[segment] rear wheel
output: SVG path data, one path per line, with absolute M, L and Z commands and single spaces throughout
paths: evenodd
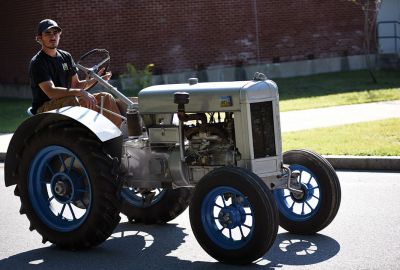
M 177 217 L 186 209 L 190 202 L 192 194 L 192 188 L 182 188 L 174 189 L 170 188 L 148 189 L 142 189 L 131 187 L 123 187 L 122 192 L 123 203 L 121 212 L 127 216 L 130 221 L 148 224 L 163 224 Z
M 23 150 L 20 169 L 20 177 L 15 193 L 20 196 L 21 204 L 21 214 L 26 214 L 30 222 L 30 230 L 36 230 L 43 236 L 43 242 L 49 241 L 61 247 L 71 249 L 78 249 L 98 245 L 107 239 L 119 222 L 120 198 L 120 188 L 114 168 L 119 164 L 114 159 L 102 149 L 102 144 L 93 133 L 80 125 L 69 122 L 52 125 L 45 129 L 37 131 L 27 142 L 26 146 Z
M 202 178 L 196 187 L 190 208 L 190 220 L 192 229 L 198 242 L 209 255 L 222 262 L 232 264 L 247 264 L 263 256 L 271 246 L 275 240 L 278 228 L 278 212 L 272 195 L 262 180 L 256 175 L 244 169 L 233 167 L 224 167 L 213 171 Z
M 341 192 L 339 180 L 335 171 L 328 161 L 321 156 L 313 152 L 306 150 L 293 150 L 284 153 L 283 158 L 284 163 L 289 165 L 292 172 L 298 174 L 298 178 L 303 194 L 295 194 L 287 189 L 274 190 L 274 194 L 278 207 L 280 215 L 280 225 L 289 232 L 301 234 L 312 234 L 317 232 L 329 225 L 336 215 L 340 206 L 341 196 Z

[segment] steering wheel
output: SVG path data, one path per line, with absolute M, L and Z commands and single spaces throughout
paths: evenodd
M 93 78 L 92 74 L 94 73 L 97 74 L 99 70 L 104 69 L 104 75 L 110 68 L 110 55 L 108 51 L 104 49 L 94 49 L 82 55 L 76 64 L 79 70 L 86 76 L 86 80 L 89 80 Z M 97 84 L 97 80 L 89 87 L 85 90 L 89 90 Z

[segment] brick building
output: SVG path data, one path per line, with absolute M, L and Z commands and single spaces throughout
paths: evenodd
M 194 68 L 197 64 L 202 64 L 207 68 L 218 66 L 233 66 L 237 60 L 243 60 L 245 64 L 282 62 L 356 55 L 362 54 L 363 22 L 363 14 L 360 7 L 346 0 L 244 0 L 220 0 L 210 1 L 192 0 L 186 1 L 170 0 L 166 1 L 150 0 L 107 0 L 99 1 L 1 0 L 0 25 L 2 36 L 0 40 L 0 84 L 26 84 L 28 80 L 27 72 L 29 60 L 38 51 L 39 45 L 33 40 L 37 24 L 41 19 L 50 18 L 56 20 L 63 29 L 59 48 L 69 51 L 76 58 L 88 50 L 95 48 L 106 48 L 111 52 L 113 74 L 126 72 L 126 63 L 131 63 L 140 68 L 152 62 L 166 73 L 177 72 Z

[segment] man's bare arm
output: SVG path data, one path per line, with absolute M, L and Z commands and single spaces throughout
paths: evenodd
M 77 88 L 72 88 L 56 87 L 53 82 L 54 81 L 46 81 L 41 83 L 40 82 L 39 86 L 50 99 L 54 99 L 66 97 L 71 96 L 79 97 L 83 99 L 86 103 L 88 108 L 93 109 L 94 109 L 96 104 L 96 100 L 94 96 L 87 92 L 81 89 Z

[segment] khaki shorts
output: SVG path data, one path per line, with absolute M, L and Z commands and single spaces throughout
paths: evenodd
M 53 99 L 44 103 L 41 107 L 38 108 L 37 112 L 39 113 L 53 110 L 68 106 L 80 106 L 80 104 L 77 97 L 71 96 L 67 97 L 66 97 L 55 99 Z

